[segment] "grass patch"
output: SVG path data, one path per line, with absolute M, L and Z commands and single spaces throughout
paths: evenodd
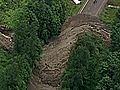
M 116 16 L 116 12 L 119 10 L 115 8 L 112 8 L 106 7 L 102 13 L 101 12 L 100 18 L 105 24 L 110 25 L 111 25 Z
M 112 23 L 116 16 L 116 14 L 118 10 L 118 8 L 114 8 L 108 7 L 108 5 L 119 6 L 120 6 L 120 0 L 109 0 L 108 3 L 108 4 L 103 11 L 100 16 L 101 21 L 102 21 L 109 26 L 111 26 Z
M 120 6 L 120 0 L 109 0 L 108 3 L 108 4 L 116 6 Z
M 81 7 L 83 6 L 86 1 L 87 0 L 81 0 L 81 3 L 76 5 L 73 1 L 72 3 L 72 0 L 66 0 L 68 3 L 68 13 L 67 11 L 68 15 L 68 16 L 72 16 L 77 14 L 79 12 Z

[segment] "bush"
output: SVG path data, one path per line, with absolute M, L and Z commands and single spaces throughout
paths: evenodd
M 16 21 L 19 21 L 14 24 L 16 24 L 15 27 L 15 35 L 14 44 L 14 48 L 15 52 L 16 52 L 21 55 L 22 55 L 26 54 L 26 58 L 30 61 L 28 61 L 31 67 L 32 65 L 33 67 L 34 61 L 35 60 L 37 60 L 41 52 L 41 45 L 40 41 L 37 36 L 37 31 L 39 28 L 39 24 L 36 17 L 35 17 L 34 13 L 33 13 L 28 9 L 26 7 L 24 8 L 20 9 L 22 8 L 16 10 L 16 12 L 14 16 L 14 20 L 16 17 Z
M 64 0 L 45 0 L 45 3 L 50 6 L 50 8 L 54 14 L 55 15 L 59 16 L 59 18 L 62 25 L 65 20 L 67 16 L 66 17 L 66 12 L 67 8 L 66 5 L 66 1 Z
M 102 40 L 94 35 L 89 33 L 84 35 L 83 34 L 82 38 L 78 39 L 77 43 L 75 45 L 71 51 L 70 57 L 69 58 L 68 65 L 64 73 L 61 78 L 61 85 L 60 90 L 118 90 L 120 89 L 119 84 L 120 86 L 120 77 L 119 79 L 120 71 L 120 57 L 119 59 L 120 54 L 118 53 L 111 53 L 108 48 L 107 48 Z
M 120 83 L 120 53 L 119 53 L 113 52 L 115 53 L 110 53 L 106 56 L 108 57 L 100 63 L 99 70 L 100 77 L 98 83 L 96 87 L 96 90 L 120 90 L 120 85 L 119 87 Z
M 112 25 L 112 32 L 111 39 L 112 39 L 111 43 L 111 47 L 112 51 L 118 51 L 119 53 L 120 49 L 120 18 L 119 17 L 120 9 L 116 15 L 116 19 L 115 19 L 113 24 Z
M 15 9 L 19 7 L 21 7 L 29 2 L 27 1 L 29 0 L 1 0 L 0 3 L 0 11 L 4 12 L 9 10 L 10 9 Z
M 7 59 L 6 61 L 8 60 L 8 61 L 4 68 L 3 66 L 0 70 L 1 70 L 0 75 L 0 81 L 1 85 L 0 86 L 0 90 L 27 90 L 27 87 L 29 79 L 31 75 L 31 73 L 35 60 L 39 59 L 39 56 L 41 52 L 41 45 L 40 41 L 37 36 L 37 31 L 39 28 L 39 24 L 36 17 L 27 7 L 22 7 L 24 8 L 19 8 L 15 10 L 9 18 L 11 18 L 11 21 L 15 21 L 10 24 L 14 27 L 15 31 L 14 42 L 14 52 L 12 58 Z
M 0 1 L 0 10 L 3 12 L 0 12 L 1 14 L 0 19 L 0 23 L 6 24 L 6 25 L 14 30 L 15 34 L 13 39 L 14 45 L 13 52 L 9 53 L 9 55 L 6 55 L 6 51 L 5 53 L 4 50 L 0 50 L 0 90 L 27 90 L 27 87 L 29 79 L 31 75 L 31 72 L 35 62 L 35 60 L 38 60 L 40 56 L 42 44 L 41 42 L 43 39 L 46 43 L 49 38 L 59 35 L 61 26 L 65 19 L 65 7 L 64 0 L 58 1 L 60 0 L 55 1 L 51 0 L 52 4 L 37 0 L 11 0 L 7 1 L 3 0 L 5 1 Z
M 66 2 L 63 0 L 47 0 L 43 1 L 35 0 L 37 1 L 32 0 L 31 1 L 28 6 L 31 11 L 35 13 L 35 14 L 38 19 L 40 27 L 39 28 L 38 33 L 38 37 L 46 42 L 47 42 L 48 39 L 52 37 L 54 37 L 58 35 L 59 35 L 61 27 L 61 26 L 64 22 L 66 17 Z
M 31 72 L 31 68 L 30 68 L 29 64 L 25 58 L 25 54 L 24 56 L 16 56 L 10 60 L 10 63 L 4 68 L 3 69 L 0 73 L 0 84 L 1 82 L 0 86 L 0 90 L 27 90 L 27 87 L 28 81 L 30 77 Z

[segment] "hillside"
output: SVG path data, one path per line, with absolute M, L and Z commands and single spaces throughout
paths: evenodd
M 63 28 L 62 29 L 62 33 L 55 39 L 50 41 L 50 43 L 44 47 L 41 61 L 38 61 L 36 64 L 34 69 L 33 70 L 33 75 L 30 83 L 31 83 L 28 89 L 31 90 L 53 90 L 59 86 L 60 81 L 60 77 L 62 73 L 63 73 L 66 66 L 66 61 L 67 63 L 70 52 L 71 47 L 73 46 L 77 39 L 79 35 L 82 35 L 82 33 L 87 32 L 92 32 L 96 35 L 100 36 L 101 37 L 107 42 L 109 43 L 110 39 L 110 34 L 105 26 L 101 23 L 100 22 L 98 18 L 93 16 L 79 14 L 79 15 L 69 18 L 64 24 Z
M 107 7 L 106 3 L 109 0 L 99 0 L 94 3 L 93 0 L 82 0 L 81 4 L 75 5 L 72 1 L 68 2 L 70 0 L 34 0 L 21 0 L 18 2 L 15 0 L 11 0 L 9 1 L 1 1 L 0 6 L 1 13 L 0 20 L 0 84 L 0 90 L 61 90 L 119 90 L 120 72 L 119 74 L 120 68 L 120 48 L 119 50 L 120 44 L 119 32 L 120 28 L 120 10 L 116 9 L 116 14 L 112 15 L 110 22 L 108 17 L 109 13 L 103 13 L 102 20 L 99 16 L 103 9 L 106 4 L 105 11 Z M 106 20 L 109 20 L 109 25 L 105 25 Z M 100 21 L 101 19 L 105 24 Z M 107 3 L 113 3 L 111 1 Z

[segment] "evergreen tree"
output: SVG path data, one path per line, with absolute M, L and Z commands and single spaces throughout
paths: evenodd
M 1 82 L 0 86 L 0 90 L 27 90 L 27 87 L 31 72 L 31 69 L 28 62 L 25 58 L 26 56 L 24 55 L 20 56 L 22 55 L 17 55 L 19 56 L 16 56 L 11 59 L 10 60 L 9 64 L 6 65 L 6 67 L 4 67 L 0 73 L 0 84 Z
M 39 56 L 41 51 L 41 45 L 39 39 L 37 37 L 37 30 L 39 29 L 39 25 L 37 19 L 33 13 L 25 7 L 26 8 L 18 9 L 17 8 L 15 15 L 13 16 L 17 18 L 15 19 L 19 22 L 16 22 L 15 32 L 14 45 L 14 49 L 17 53 L 22 55 L 23 53 L 23 55 L 26 54 L 26 58 L 27 58 L 30 65 L 31 66 L 33 66 L 34 62 L 34 60 L 38 59 Z M 17 15 L 19 16 L 16 16 Z
M 112 38 L 111 45 L 112 51 L 120 51 L 120 18 L 119 17 L 120 9 L 116 15 L 117 17 L 114 22 L 112 26 L 112 31 L 111 40 Z
M 14 48 L 17 53 L 22 55 L 23 53 L 23 55 L 26 54 L 26 58 L 29 60 L 30 58 L 30 61 L 28 61 L 30 64 L 32 66 L 34 62 L 34 60 L 37 60 L 40 54 L 41 50 L 40 42 L 38 38 L 37 37 L 37 30 L 39 29 L 39 25 L 37 19 L 33 13 L 29 10 L 26 8 L 21 9 L 23 10 L 17 9 L 20 10 L 16 12 L 18 12 L 17 16 L 19 13 L 18 19 L 18 23 L 16 25 L 15 38 L 14 43 L 15 41 Z
M 39 22 L 39 27 L 40 25 L 38 32 L 38 37 L 46 42 L 48 39 L 49 38 L 53 37 L 58 35 L 60 31 L 60 26 L 61 26 L 59 18 L 56 14 L 54 14 L 50 8 L 50 6 L 49 6 L 45 3 L 41 1 L 34 1 L 36 2 L 31 2 L 28 6 L 30 10 L 34 12 Z
M 6 67 L 4 67 L 1 69 L 0 70 L 3 70 L 0 73 L 0 81 L 1 85 L 0 86 L 0 90 L 27 90 L 27 87 L 28 83 L 31 73 L 31 68 L 33 67 L 35 60 L 39 59 L 39 56 L 41 52 L 41 44 L 37 36 L 37 31 L 39 27 L 39 25 L 38 21 L 36 17 L 27 7 L 22 7 L 24 8 L 19 8 L 17 9 L 12 13 L 11 20 L 14 21 L 13 24 L 15 30 L 14 43 L 14 48 L 15 54 L 10 60 L 8 59 L 9 62 L 7 62 Z M 15 20 L 12 20 L 13 19 Z
M 67 11 L 66 5 L 66 1 L 62 0 L 45 0 L 45 3 L 50 6 L 50 7 L 54 14 L 55 15 L 59 16 L 59 18 L 62 25 L 64 21 L 65 21 L 66 17 L 66 9 Z
M 111 53 L 107 47 L 105 45 L 103 41 L 99 38 L 91 34 L 86 34 L 81 37 L 80 38 L 75 45 L 71 51 L 70 57 L 69 58 L 68 65 L 62 77 L 60 90 L 118 90 L 120 89 L 119 84 L 120 86 L 120 53 Z

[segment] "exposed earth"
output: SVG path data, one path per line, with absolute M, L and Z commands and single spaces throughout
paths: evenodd
M 7 50 L 12 48 L 12 41 L 11 34 L 12 36 L 12 31 L 8 28 L 6 26 L 0 25 L 0 47 L 5 48 L 3 49 L 7 49 Z
M 101 37 L 107 42 L 111 41 L 110 40 L 110 33 L 109 33 L 107 28 L 101 23 L 100 22 L 97 17 L 93 16 L 86 15 L 82 14 L 79 14 L 79 15 L 69 18 L 65 23 L 62 29 L 62 31 L 60 35 L 55 39 L 50 41 L 50 43 L 44 47 L 42 56 L 41 60 L 37 62 L 34 69 L 33 68 L 33 73 L 28 90 L 56 90 L 59 86 L 60 81 L 60 77 L 62 74 L 66 66 L 66 63 L 68 60 L 69 55 L 71 47 L 73 46 L 77 39 L 79 35 L 83 34 L 85 32 L 92 32 L 97 35 Z
M 28 90 L 57 90 L 57 89 L 59 86 L 60 82 L 60 78 L 65 69 L 66 65 L 66 63 L 68 60 L 69 55 L 71 48 L 77 40 L 78 36 L 82 35 L 85 32 L 92 32 L 97 35 L 103 38 L 104 41 L 108 43 L 110 42 L 110 32 L 109 32 L 107 27 L 102 24 L 97 17 L 104 7 L 107 1 L 108 0 L 96 0 L 99 1 L 93 4 L 93 0 L 87 0 L 84 6 L 83 7 L 80 11 L 78 15 L 68 18 L 64 24 L 62 28 L 62 30 L 61 34 L 58 36 L 59 37 L 53 40 L 50 40 L 50 43 L 44 47 L 42 57 L 40 61 L 36 62 L 36 64 L 33 70 L 33 74 L 31 79 L 30 84 L 28 87 Z
M 107 27 L 99 21 L 99 20 L 96 16 L 100 13 L 107 1 L 108 0 L 97 0 L 98 2 L 94 4 L 93 5 L 93 0 L 87 0 L 87 1 L 83 7 L 78 15 L 68 18 L 64 24 L 61 30 L 62 30 L 61 34 L 56 38 L 54 40 L 50 40 L 48 45 L 45 45 L 43 49 L 43 53 L 40 60 L 36 62 L 35 66 L 33 70 L 32 79 L 31 77 L 30 83 L 28 87 L 28 90 L 57 90 L 57 89 L 59 86 L 60 82 L 60 78 L 65 69 L 66 65 L 66 63 L 68 60 L 69 55 L 71 48 L 77 40 L 78 36 L 82 35 L 85 32 L 92 32 L 97 35 L 103 38 L 103 40 L 107 43 L 111 42 L 110 41 L 110 33 Z M 5 48 L 8 49 L 11 47 L 12 40 L 11 37 L 3 32 L 1 32 L 0 35 L 0 46 Z M 0 30 L 2 29 L 0 26 Z

